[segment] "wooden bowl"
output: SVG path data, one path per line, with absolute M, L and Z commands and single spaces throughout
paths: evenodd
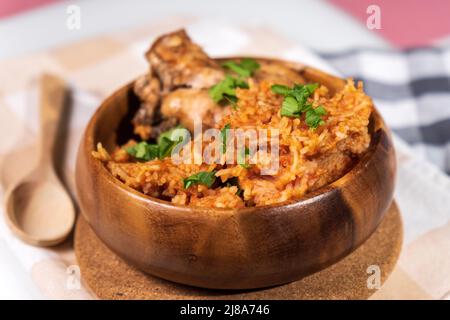
M 369 127 L 372 139 L 369 149 L 351 170 L 338 180 L 305 196 L 300 200 L 286 204 L 244 208 L 235 210 L 181 207 L 143 194 L 129 187 L 111 175 L 101 162 L 90 156 L 99 141 L 109 150 L 118 144 L 124 143 L 132 131 L 130 120 L 133 113 L 138 108 L 138 101 L 132 90 L 133 82 L 115 92 L 103 102 L 90 121 L 84 134 L 78 154 L 76 176 L 77 191 L 82 213 L 99 238 L 111 249 L 126 261 L 147 273 L 179 283 L 207 288 L 224 289 L 245 289 L 265 287 L 290 282 L 327 267 L 350 253 L 365 241 L 377 228 L 392 200 L 395 174 L 395 157 L 390 135 L 379 113 L 375 110 L 371 116 Z M 306 66 L 285 62 L 297 69 L 306 79 L 327 85 L 330 90 L 338 90 L 344 85 L 342 80 Z

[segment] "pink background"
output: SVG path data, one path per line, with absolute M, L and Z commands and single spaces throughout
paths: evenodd
M 19 13 L 25 11 L 44 5 L 56 2 L 61 0 L 0 0 L 0 18 L 11 16 Z
M 329 2 L 346 11 L 361 22 L 365 24 L 368 16 L 366 10 L 369 5 L 378 5 L 381 10 L 381 29 L 376 31 L 383 37 L 396 46 L 403 48 L 418 46 L 429 45 L 442 38 L 450 35 L 450 1 L 446 0 L 328 0 Z

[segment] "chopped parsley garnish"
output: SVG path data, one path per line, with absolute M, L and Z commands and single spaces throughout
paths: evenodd
M 180 127 L 176 127 L 160 134 L 158 138 L 159 152 L 159 158 L 162 159 L 170 155 L 175 146 L 184 141 L 188 133 L 187 129 Z
M 135 158 L 142 161 L 149 161 L 159 157 L 159 149 L 158 145 L 154 144 L 148 144 L 147 142 L 143 141 L 138 143 L 133 146 L 126 148 L 127 153 L 131 155 Z
M 215 103 L 218 103 L 224 99 L 235 104 L 237 100 L 235 89 L 238 88 L 242 88 L 247 89 L 248 85 L 246 81 L 238 78 L 233 77 L 230 75 L 225 75 L 225 79 L 215 85 L 209 89 L 209 94 Z
M 260 66 L 254 59 L 248 58 L 244 58 L 238 63 L 234 61 L 227 61 L 222 64 L 222 66 L 231 70 L 237 74 L 242 77 L 248 77 L 252 76 L 253 72 L 257 70 Z
M 190 177 L 184 179 L 184 188 L 186 189 L 193 185 L 200 184 L 206 185 L 209 189 L 212 186 L 216 179 L 215 175 L 216 171 L 207 172 L 209 171 L 202 171 L 190 176 Z
M 299 104 L 295 98 L 291 96 L 286 96 L 282 104 L 281 113 L 282 116 L 297 117 L 299 117 L 302 110 L 300 109 Z
M 320 106 L 316 108 L 315 109 L 310 106 L 310 107 L 307 111 L 306 109 L 305 117 L 305 121 L 306 123 L 309 127 L 316 128 L 321 125 L 325 124 L 321 117 L 327 113 L 323 106 Z
M 271 89 L 274 93 L 279 94 L 285 96 L 286 96 L 290 93 L 291 89 L 288 87 L 284 85 L 273 85 L 271 88 Z
M 218 103 L 224 100 L 231 104 L 235 109 L 236 107 L 237 99 L 235 91 L 236 88 L 241 88 L 246 89 L 250 88 L 244 78 L 250 77 L 260 66 L 255 60 L 248 58 L 244 58 L 238 63 L 234 61 L 227 61 L 222 64 L 223 67 L 231 70 L 238 75 L 235 77 L 227 74 L 224 79 L 209 89 L 209 94 L 215 103 Z
M 220 133 L 221 137 L 222 147 L 221 152 L 222 150 L 222 154 L 224 154 L 226 153 L 227 141 L 228 131 L 231 127 L 230 128 L 230 124 L 226 124 L 223 129 L 221 129 Z
M 303 85 L 299 84 L 294 85 L 292 88 L 282 85 L 274 85 L 270 88 L 274 93 L 282 95 L 285 97 L 281 108 L 281 115 L 289 117 L 301 117 L 302 114 L 305 114 L 305 121 L 309 128 L 315 128 L 325 123 L 321 117 L 327 114 L 327 113 L 324 107 L 320 106 L 313 108 L 312 104 L 307 102 L 307 100 L 311 95 L 317 89 L 318 85 L 317 83 Z
M 126 148 L 126 152 L 135 158 L 141 161 L 148 161 L 152 160 L 156 158 L 162 159 L 170 155 L 174 147 L 185 140 L 187 133 L 187 129 L 177 127 L 160 134 L 158 138 L 157 144 L 150 144 L 145 141 L 140 142 L 128 148 Z M 183 130 L 181 132 L 175 130 Z M 175 135 L 178 137 L 175 137 L 174 133 L 178 133 Z

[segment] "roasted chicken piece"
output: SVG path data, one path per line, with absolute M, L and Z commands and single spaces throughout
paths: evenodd
M 181 125 L 189 130 L 193 133 L 194 127 L 194 121 L 201 121 L 204 129 L 212 128 L 230 108 L 218 106 L 210 97 L 207 89 L 178 89 L 165 96 L 162 102 L 161 109 L 162 115 L 167 118 L 175 117 L 179 119 Z
M 193 128 L 193 120 L 197 114 L 201 117 L 208 115 L 212 120 L 219 107 L 208 97 L 206 90 L 198 90 L 208 88 L 223 80 L 225 72 L 218 63 L 212 59 L 197 45 L 193 43 L 184 30 L 181 30 L 159 37 L 146 54 L 147 59 L 150 65 L 150 72 L 137 80 L 133 89 L 142 102 L 133 120 L 136 134 L 140 135 L 142 139 L 154 138 L 164 129 L 180 121 L 189 128 Z M 179 88 L 192 88 L 192 92 L 183 90 L 177 93 Z M 186 102 L 180 100 L 182 96 L 186 97 Z M 212 126 L 207 119 L 206 127 Z M 159 111 L 161 103 L 165 106 Z M 197 98 L 194 93 L 200 93 Z
M 148 75 L 143 76 L 136 81 L 134 90 L 142 102 L 141 106 L 134 118 L 133 123 L 135 127 L 135 132 L 140 135 L 143 139 L 154 138 L 161 132 L 179 123 L 191 131 L 194 129 L 194 119 L 201 119 L 204 129 L 211 127 L 231 108 L 217 105 L 208 94 L 208 89 L 223 80 L 225 76 L 225 71 L 217 62 L 209 57 L 197 44 L 193 43 L 184 30 L 178 31 L 160 36 L 145 54 L 150 66 L 150 71 Z M 253 74 L 253 79 L 258 82 L 264 80 L 279 84 L 291 86 L 298 83 L 305 83 L 304 79 L 297 71 L 282 63 L 277 62 L 261 61 L 260 68 Z
M 146 54 L 146 57 L 150 64 L 154 73 L 161 79 L 163 93 L 167 93 L 173 89 L 182 87 L 197 88 L 208 88 L 221 81 L 224 77 L 224 72 L 220 65 L 208 56 L 197 44 L 193 43 L 184 30 L 181 30 L 165 35 L 157 39 Z
M 152 126 L 156 110 L 159 104 L 160 98 L 160 83 L 158 79 L 149 74 L 141 75 L 135 82 L 134 87 L 134 92 L 139 98 L 141 102 L 141 105 L 133 118 L 134 132 L 144 139 L 152 138 Z
M 305 84 L 305 79 L 297 71 L 289 67 L 284 64 L 273 61 L 273 62 L 264 61 L 260 63 L 260 68 L 256 71 L 254 75 L 254 79 L 259 82 L 259 81 L 266 80 L 277 84 L 281 84 L 289 86 L 293 86 L 295 84 Z

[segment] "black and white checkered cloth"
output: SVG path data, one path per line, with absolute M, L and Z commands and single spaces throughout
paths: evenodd
M 393 51 L 373 49 L 363 49 L 331 54 L 319 54 L 345 77 L 352 77 L 356 80 L 363 80 L 366 92 L 373 97 L 374 102 L 388 124 L 393 131 L 411 145 L 415 152 L 432 162 L 448 174 L 450 174 L 450 47 L 444 48 L 420 48 L 403 51 Z

